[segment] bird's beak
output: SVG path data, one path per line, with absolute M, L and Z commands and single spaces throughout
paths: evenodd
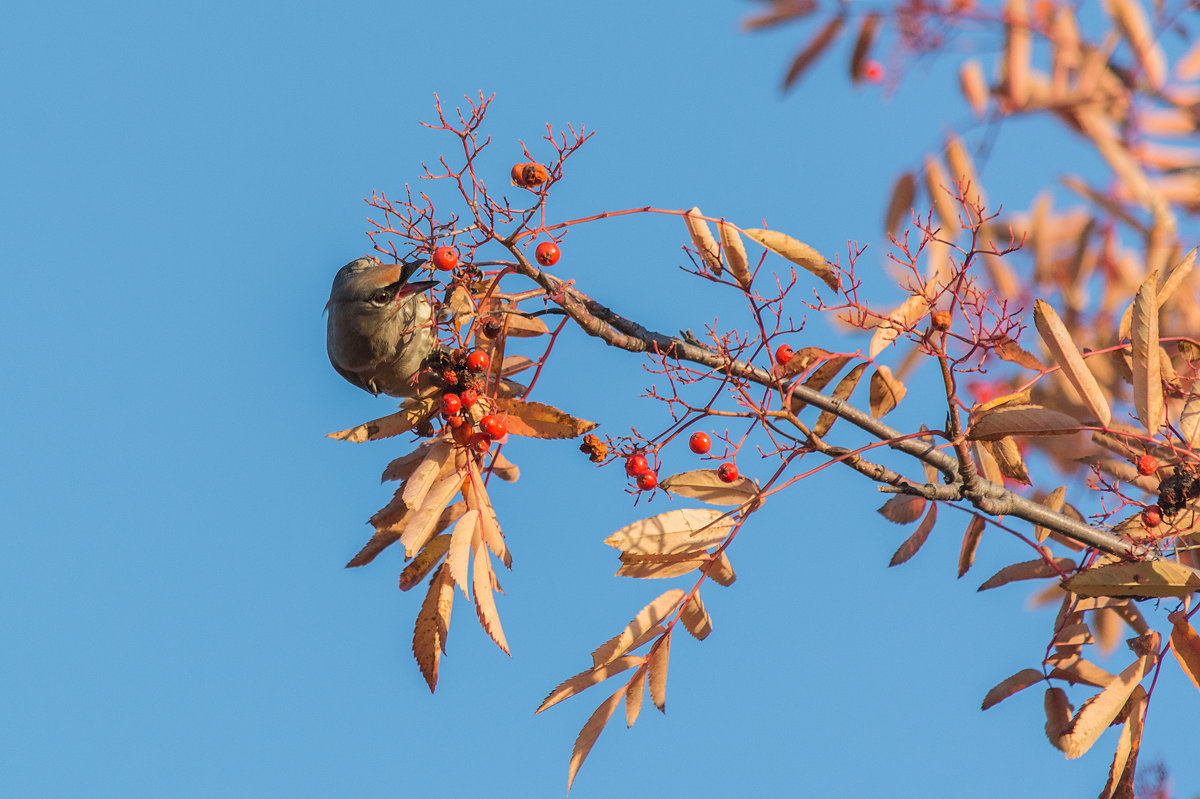
M 397 292 L 396 297 L 397 301 L 413 294 L 423 292 L 437 285 L 437 281 L 433 280 L 424 280 L 405 283 Z

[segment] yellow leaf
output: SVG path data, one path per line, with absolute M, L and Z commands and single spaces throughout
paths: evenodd
M 719 225 L 722 247 L 731 272 L 740 285 L 745 289 L 749 289 L 751 282 L 748 260 L 742 240 L 735 227 L 723 221 Z
M 889 568 L 905 562 L 913 556 L 922 546 L 936 523 L 937 513 L 937 504 L 933 503 L 918 528 L 900 547 L 894 554 L 889 564 Z
M 538 707 L 534 714 L 540 713 L 552 706 L 579 693 L 587 688 L 600 683 L 612 676 L 642 664 L 645 659 L 640 656 L 625 656 L 589 669 L 568 679 L 561 683 L 552 690 Z
M 1053 308 L 1039 298 L 1035 302 L 1034 321 L 1040 335 L 1064 374 L 1074 387 L 1079 395 L 1106 428 L 1111 423 L 1111 411 L 1103 392 L 1081 355 L 1070 334 Z
M 896 236 L 902 222 L 909 220 L 915 196 L 916 180 L 914 175 L 910 172 L 905 172 L 897 180 L 893 187 L 887 211 L 885 217 L 885 230 L 889 235 Z
M 894 409 L 907 393 L 907 389 L 901 381 L 893 376 L 889 367 L 882 365 L 872 375 L 870 383 L 870 413 L 877 418 L 881 418 Z
M 1031 436 L 1065 435 L 1075 433 L 1082 429 L 1082 425 L 1071 416 L 1051 409 L 1036 405 L 1006 406 L 980 415 L 973 420 L 966 437 L 974 440 L 993 441 L 1012 435 Z
M 579 769 L 583 763 L 601 732 L 613 714 L 624 695 L 626 690 L 624 685 L 598 707 L 582 728 L 575 742 L 569 764 L 568 783 L 568 794 Z
M 501 625 L 493 594 L 494 573 L 490 563 L 490 557 L 486 547 L 479 547 L 475 553 L 473 575 L 473 590 L 477 615 L 484 629 L 501 650 L 510 655 L 509 648 Z
M 694 245 L 703 262 L 714 275 L 718 276 L 722 275 L 722 264 L 717 243 L 711 232 L 706 221 L 700 217 L 704 216 L 698 207 L 694 207 L 685 213 L 683 218 Z
M 1098 566 L 1077 574 L 1066 581 L 1065 587 L 1071 592 L 1088 597 L 1108 596 L 1157 597 L 1184 597 L 1200 589 L 1200 575 L 1190 568 L 1168 560 L 1136 562 L 1119 562 Z
M 620 634 L 606 642 L 592 653 L 594 666 L 599 666 L 625 654 L 639 641 L 644 640 L 643 636 L 674 611 L 685 596 L 685 592 L 680 589 L 671 589 L 661 595 L 644 607 Z
M 1173 626 L 1169 641 L 1170 648 L 1183 670 L 1199 690 L 1200 688 L 1200 637 L 1189 622 L 1186 614 L 1177 610 L 1168 617 Z
M 1157 289 L 1158 274 L 1155 270 L 1144 280 L 1135 297 L 1132 308 L 1131 325 L 1133 386 L 1134 404 L 1137 415 L 1151 436 L 1156 435 L 1164 420 L 1164 407 L 1159 356 L 1159 329 Z
M 723 542 L 734 522 L 717 509 L 677 509 L 636 522 L 618 530 L 604 540 L 607 545 L 626 552 L 645 554 L 664 554 L 702 550 Z
M 680 619 L 689 633 L 699 640 L 704 640 L 712 631 L 712 621 L 697 590 L 684 605 L 681 611 Z
M 1012 695 L 1045 679 L 1041 672 L 1031 668 L 1026 668 L 1002 681 L 988 692 L 982 704 L 982 710 L 986 710 Z
M 399 580 L 399 588 L 403 591 L 409 590 L 420 582 L 429 571 L 438 563 L 448 550 L 451 536 L 447 534 L 437 536 L 426 545 L 413 561 L 409 563 L 401 573 Z
M 973 564 L 978 546 L 985 527 L 985 520 L 977 515 L 973 515 L 963 538 L 958 565 L 958 578 L 964 576 Z
M 710 504 L 721 505 L 741 505 L 755 499 L 758 493 L 758 486 L 750 479 L 741 476 L 731 483 L 723 482 L 712 469 L 702 469 L 673 475 L 661 481 L 660 487 L 674 494 L 700 500 Z
M 669 660 L 671 632 L 667 631 L 650 650 L 647 660 L 648 686 L 652 702 L 660 711 L 665 713 L 665 691 Z
M 1054 559 L 1054 566 L 1042 559 L 1021 562 L 1004 567 L 980 586 L 979 591 L 995 588 L 1013 581 L 1054 577 L 1059 576 L 1060 572 L 1065 573 L 1073 569 L 1076 565 L 1071 559 L 1063 557 Z
M 1111 683 L 1099 693 L 1084 703 L 1066 728 L 1062 737 L 1062 748 L 1069 760 L 1083 755 L 1090 748 L 1123 708 L 1144 675 L 1150 660 L 1143 656 L 1128 667 Z
M 550 405 L 511 398 L 496 398 L 494 402 L 497 412 L 508 413 L 506 421 L 508 432 L 514 435 L 547 439 L 573 438 L 593 430 L 598 424 L 573 417 Z
M 430 397 L 416 400 L 407 400 L 403 403 L 399 412 L 352 428 L 329 434 L 325 437 L 357 443 L 383 439 L 404 433 L 414 428 L 417 424 L 433 415 L 436 409 L 435 399 Z
M 839 280 L 822 255 L 810 246 L 778 231 L 763 229 L 746 229 L 741 232 L 769 250 L 800 266 L 819 278 L 832 290 L 837 291 L 839 287 Z
M 432 693 L 436 688 L 440 658 L 445 649 L 445 639 L 449 624 L 454 595 L 452 582 L 447 578 L 448 571 L 443 564 L 436 572 L 416 619 L 412 648 L 419 667 Z

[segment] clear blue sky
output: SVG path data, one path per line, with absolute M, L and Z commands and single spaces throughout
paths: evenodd
M 562 796 L 572 740 L 606 688 L 533 716 L 540 699 L 667 584 L 612 578 L 618 562 L 602 538 L 646 512 L 630 505 L 617 470 L 595 471 L 569 442 L 512 444 L 523 480 L 494 493 L 516 562 L 499 603 L 513 657 L 498 652 L 459 601 L 437 696 L 427 691 L 408 650 L 420 595 L 396 591 L 401 553 L 390 551 L 364 570 L 341 568 L 369 536 L 364 521 L 391 496 L 377 475 L 404 442 L 351 446 L 322 435 L 389 412 L 393 405 L 353 389 L 328 368 L 321 311 L 335 269 L 368 249 L 365 194 L 399 190 L 452 143 L 421 128 L 434 98 L 494 91 L 491 156 L 499 174 L 552 123 L 596 129 L 550 207 L 559 218 L 634 206 L 699 207 L 751 227 L 763 219 L 834 255 L 851 239 L 879 246 L 887 186 L 966 116 L 946 64 L 922 63 L 896 97 L 847 86 L 844 47 L 786 98 L 777 86 L 802 33 L 741 34 L 750 3 L 301 3 L 16 4 L 3 12 L 0 233 L 7 288 L 0 343 L 5 373 L 3 494 L 0 794 L 35 797 Z M 705 593 L 716 631 L 703 643 L 675 641 L 665 718 L 648 708 L 631 732 L 614 718 L 578 778 L 572 796 L 966 796 L 1092 795 L 1102 787 L 1116 733 L 1070 764 L 1043 739 L 1040 689 L 981 714 L 978 704 L 991 684 L 1040 659 L 1050 621 L 1022 610 L 1026 587 L 974 593 L 987 574 L 1026 553 L 1000 537 L 985 538 L 974 572 L 957 582 L 953 571 L 965 519 L 948 512 L 924 550 L 902 569 L 884 568 L 906 531 L 881 522 L 872 485 L 835 473 L 802 484 L 736 541 L 737 584 Z M 558 271 L 620 310 L 665 332 L 734 318 L 735 305 L 681 276 L 683 229 L 674 219 L 625 220 L 572 233 Z M 657 406 L 632 398 L 651 381 L 630 358 L 570 335 L 571 355 L 543 380 L 538 396 L 616 431 L 662 424 Z M 1198 698 L 1167 668 L 1151 711 L 1142 763 L 1164 758 L 1185 791 L 1200 785 L 1191 743 Z M 1037 130 L 1004 130 L 985 184 L 992 198 L 1020 207 L 1043 176 L 1016 175 Z

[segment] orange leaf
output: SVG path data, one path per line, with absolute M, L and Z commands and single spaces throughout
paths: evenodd
M 400 538 L 408 557 L 414 556 L 428 541 L 433 535 L 443 513 L 460 489 L 462 477 L 457 473 L 452 473 L 433 486 L 423 499 L 423 504 L 412 512 Z
M 621 556 L 622 564 L 614 575 L 634 578 L 647 579 L 670 578 L 691 572 L 701 568 L 709 562 L 708 554 L 691 552 L 666 555 L 631 554 L 623 552 Z
M 600 705 L 584 725 L 575 742 L 569 766 L 568 783 L 568 794 L 579 769 L 588 755 L 599 735 L 615 711 L 627 689 L 623 686 Z
M 496 513 L 475 462 L 470 460 L 468 464 L 471 487 L 467 498 L 469 506 L 480 511 L 480 531 L 484 542 L 506 567 L 511 569 L 512 558 L 502 534 Z
M 665 692 L 669 660 L 671 633 L 669 629 L 650 650 L 647 660 L 648 684 L 652 702 L 660 711 L 665 713 Z
M 508 432 L 514 435 L 547 439 L 574 438 L 596 428 L 598 424 L 573 417 L 550 405 L 511 398 L 496 398 L 494 402 L 496 410 L 508 414 L 506 421 Z
M 928 512 L 917 529 L 897 550 L 889 563 L 889 567 L 895 566 L 905 562 L 913 556 L 922 546 L 936 523 L 937 513 L 937 506 L 935 502 L 930 507 Z
M 486 547 L 479 547 L 475 553 L 473 575 L 473 590 L 477 615 L 484 629 L 496 644 L 507 654 L 511 654 L 501 625 L 493 594 L 493 585 L 495 578 L 490 562 L 490 557 Z
M 973 564 L 978 545 L 985 527 L 985 519 L 974 514 L 964 534 L 959 558 L 958 569 L 958 578 L 964 576 Z
M 1007 678 L 990 690 L 984 698 L 981 709 L 986 710 L 1012 695 L 1045 679 L 1041 672 L 1031 668 L 1027 668 Z
M 835 399 L 845 402 L 849 399 L 869 364 L 868 362 L 863 362 L 857 365 L 840 380 L 831 395 Z M 831 411 L 823 410 L 813 428 L 813 434 L 824 437 L 838 417 Z
M 456 524 L 451 537 L 447 558 L 447 564 L 452 579 L 460 588 L 465 598 L 470 599 L 469 588 L 471 584 L 470 563 L 471 552 L 479 539 L 479 512 L 473 509 L 467 511 Z
M 972 422 L 966 437 L 974 440 L 993 441 L 1012 435 L 1033 436 L 1067 435 L 1078 432 L 1082 429 L 1082 425 L 1072 417 L 1064 413 L 1037 405 L 1007 406 L 978 415 Z
M 627 728 L 632 727 L 639 715 L 644 696 L 646 683 L 646 666 L 644 662 L 628 683 L 625 690 L 625 697 Z
M 765 229 L 746 229 L 741 232 L 765 248 L 800 266 L 819 278 L 834 291 L 838 290 L 839 280 L 824 258 L 817 250 L 802 242 L 778 231 Z
M 1200 637 L 1189 622 L 1186 614 L 1178 611 L 1168 617 L 1173 624 L 1173 628 L 1169 640 L 1171 650 L 1187 675 L 1196 687 L 1200 690 Z
M 927 500 L 918 495 L 897 494 L 886 502 L 877 511 L 887 519 L 898 524 L 908 524 L 919 518 L 924 510 Z
M 420 610 L 416 618 L 412 648 L 419 667 L 432 693 L 436 688 L 440 658 L 445 649 L 445 640 L 448 630 L 454 595 L 452 582 L 447 578 L 448 571 L 443 564 L 435 574 Z
M 409 431 L 419 423 L 433 415 L 437 406 L 433 397 L 416 400 L 407 400 L 403 403 L 399 412 L 352 428 L 329 434 L 325 437 L 358 443 L 391 437 Z
M 1156 435 L 1164 420 L 1163 392 L 1159 359 L 1159 326 L 1157 288 L 1158 274 L 1155 270 L 1144 280 L 1135 297 L 1132 312 L 1131 323 L 1133 387 L 1134 403 L 1137 415 L 1151 436 Z
M 625 654 L 650 630 L 674 611 L 685 596 L 685 592 L 680 589 L 671 589 L 658 597 L 643 608 L 619 635 L 608 641 L 592 653 L 594 665 L 599 666 Z
M 1045 728 L 1046 736 L 1056 748 L 1063 749 L 1063 733 L 1071 719 L 1071 709 L 1065 691 L 1060 687 L 1047 687 L 1044 697 L 1044 709 L 1046 717 Z
M 1134 795 L 1133 786 L 1136 762 L 1140 747 L 1147 694 L 1139 684 L 1127 704 L 1127 714 L 1110 769 L 1108 779 L 1104 791 L 1100 794 L 1101 799 L 1123 799 Z
M 873 374 L 870 381 L 870 413 L 876 418 L 881 418 L 894 409 L 906 394 L 907 390 L 903 383 L 892 375 L 890 368 L 881 364 Z
M 722 586 L 730 586 L 736 579 L 736 574 L 729 560 L 724 551 L 717 554 L 713 564 L 708 571 L 708 575 L 713 581 Z
M 741 286 L 745 289 L 749 289 L 752 277 L 750 273 L 747 255 L 741 238 L 736 228 L 727 222 L 721 221 L 718 226 L 723 251 L 728 263 L 730 271 Z
M 1069 332 L 1054 309 L 1047 303 L 1039 299 L 1035 301 L 1034 321 L 1040 335 L 1064 374 L 1074 387 L 1079 395 L 1106 428 L 1111 422 L 1111 411 L 1103 392 L 1091 371 L 1087 366 Z
M 712 631 L 712 621 L 697 590 L 684 605 L 681 611 L 680 618 L 686 629 L 698 640 L 704 640 Z
M 643 664 L 645 658 L 638 656 L 625 656 L 607 663 L 591 668 L 564 681 L 554 688 L 546 697 L 534 713 L 540 713 L 552 706 L 579 693 L 587 688 L 600 683 L 614 675 Z
M 1054 559 L 1054 566 L 1042 559 L 1021 562 L 1004 567 L 981 585 L 978 590 L 982 591 L 1001 586 L 1013 581 L 1057 577 L 1060 572 L 1068 572 L 1075 568 L 1075 563 L 1071 559 L 1063 557 Z
M 1062 747 L 1068 759 L 1074 759 L 1082 755 L 1090 748 L 1123 708 L 1144 675 L 1150 661 L 1148 657 L 1141 657 L 1124 670 L 1117 678 L 1099 693 L 1083 704 L 1062 735 Z
M 409 590 L 420 582 L 424 577 L 441 559 L 448 551 L 451 536 L 447 534 L 437 536 L 426 545 L 412 562 L 408 564 L 401 573 L 399 580 L 399 588 L 403 591 Z

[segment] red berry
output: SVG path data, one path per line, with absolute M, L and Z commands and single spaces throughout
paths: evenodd
M 463 416 L 459 414 L 448 416 L 447 421 L 451 428 L 459 428 L 464 424 L 465 420 Z
M 461 392 L 459 396 L 462 408 L 469 408 L 475 404 L 478 398 L 478 393 L 473 389 L 468 389 Z
M 698 454 L 705 454 L 709 452 L 711 448 L 711 439 L 707 433 L 701 431 L 693 433 L 689 439 L 689 446 L 692 452 Z
M 484 433 L 477 433 L 472 435 L 468 443 L 468 447 L 477 454 L 483 454 L 489 451 L 492 439 Z
M 458 265 L 459 259 L 457 253 L 453 248 L 446 246 L 436 248 L 433 252 L 432 259 L 434 266 L 438 269 L 446 271 L 451 271 Z
M 506 434 L 506 426 L 503 420 L 493 415 L 489 414 L 481 418 L 478 424 L 480 430 L 493 439 L 500 439 Z
M 627 474 L 632 477 L 639 477 L 650 472 L 649 464 L 647 459 L 643 454 L 635 453 L 627 458 L 625 467 Z
M 636 482 L 640 490 L 649 490 L 655 488 L 658 483 L 657 474 L 651 470 L 643 473 L 638 476 Z
M 1158 461 L 1153 455 L 1143 454 L 1138 458 L 1136 463 L 1139 474 L 1146 476 L 1154 474 L 1158 467 Z
M 459 395 L 452 393 L 447 393 L 442 396 L 441 407 L 442 413 L 446 416 L 453 416 L 459 413 L 464 404 Z
M 1158 505 L 1153 505 L 1144 509 L 1141 513 L 1141 519 L 1144 525 L 1148 528 L 1153 528 L 1159 526 L 1161 522 L 1161 511 Z
M 557 263 L 561 255 L 559 247 L 554 242 L 542 242 L 537 247 L 535 251 L 535 257 L 538 263 L 543 266 L 552 266 Z
M 717 475 L 720 480 L 724 482 L 730 483 L 736 480 L 739 474 L 736 465 L 732 463 L 727 462 L 720 465 L 717 470 Z
M 482 372 L 486 370 L 490 363 L 490 359 L 487 353 L 482 350 L 475 350 L 468 355 L 466 360 L 466 364 L 469 369 L 474 372 Z
M 881 81 L 884 75 L 884 67 L 878 61 L 870 60 L 863 66 L 863 76 L 866 81 L 873 83 Z
M 775 360 L 778 365 L 783 366 L 787 364 L 794 354 L 793 350 L 788 344 L 783 344 L 778 347 L 775 353 Z

